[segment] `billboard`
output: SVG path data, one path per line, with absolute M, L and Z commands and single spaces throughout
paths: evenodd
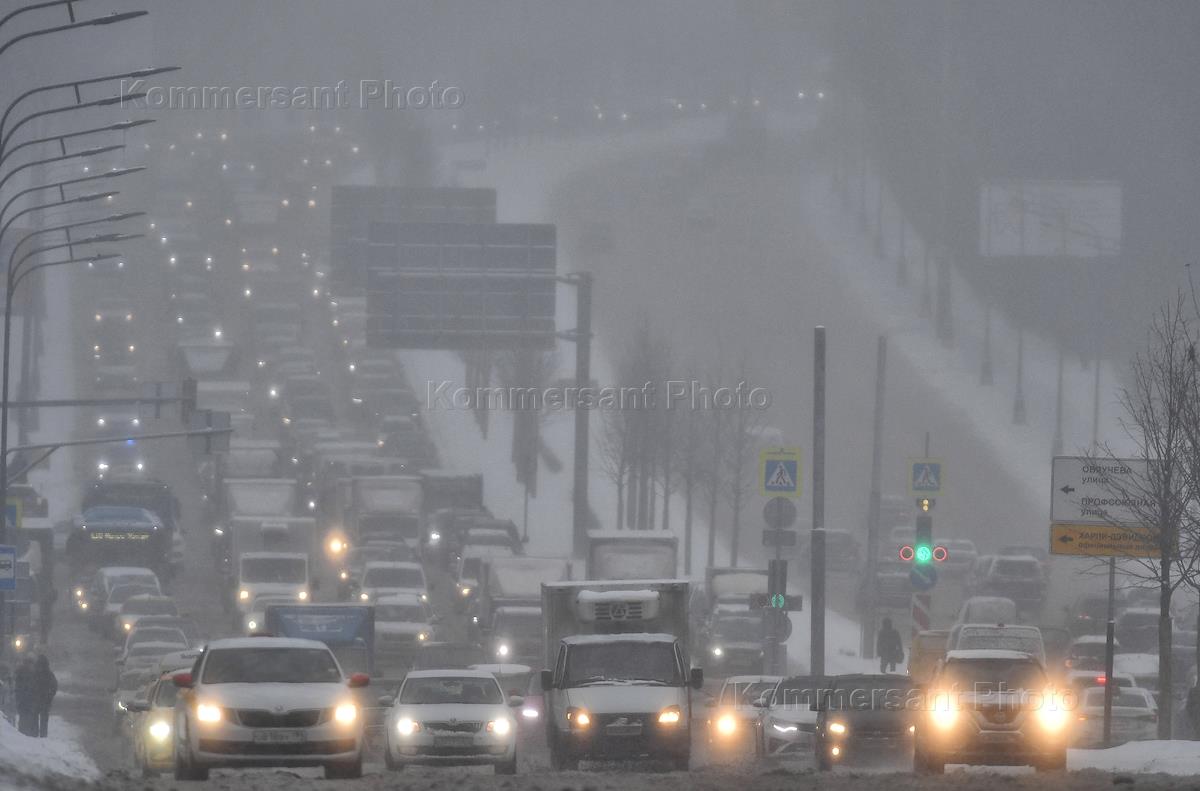
M 985 258 L 1012 257 L 1037 258 L 1088 258 L 1115 257 L 1121 254 L 1122 230 L 1122 190 L 1119 182 L 1105 181 L 1007 179 L 985 182 L 980 190 L 979 254 Z

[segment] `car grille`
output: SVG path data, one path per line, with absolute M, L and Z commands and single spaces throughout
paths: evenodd
M 977 707 L 977 710 L 987 722 L 1000 725 L 1009 724 L 1018 718 L 1021 712 L 1021 707 L 1016 705 L 1008 704 L 1001 704 L 997 705 L 982 705 Z
M 435 731 L 457 733 L 477 733 L 482 727 L 483 723 L 478 721 L 468 721 L 458 722 L 440 721 L 438 722 L 428 722 L 423 724 L 423 728 L 431 731 Z
M 317 725 L 322 720 L 322 709 L 295 710 L 279 713 L 263 710 L 244 710 L 237 710 L 237 717 L 240 724 L 247 727 L 266 728 L 305 728 Z
M 314 741 L 292 744 L 259 744 L 251 742 L 208 739 L 199 739 L 199 751 L 206 753 L 229 755 L 260 755 L 283 756 L 328 755 L 352 752 L 357 748 L 356 740 L 351 738 L 332 740 Z

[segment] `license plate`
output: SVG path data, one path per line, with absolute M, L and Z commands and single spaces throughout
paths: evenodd
M 642 726 L 639 722 L 634 724 L 616 725 L 610 725 L 606 727 L 605 731 L 608 736 L 639 736 L 642 732 Z
M 474 741 L 473 736 L 455 735 L 447 736 L 434 736 L 434 747 L 467 747 L 473 745 Z
M 306 741 L 305 731 L 301 730 L 286 730 L 272 729 L 270 730 L 256 730 L 253 734 L 253 742 L 260 744 L 293 744 L 302 743 Z

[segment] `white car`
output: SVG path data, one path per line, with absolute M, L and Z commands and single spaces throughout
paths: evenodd
M 361 777 L 365 715 L 352 690 L 369 685 L 369 676 L 357 673 L 346 679 L 333 653 L 325 644 L 311 640 L 269 637 L 242 637 L 209 642 L 193 673 L 176 673 L 173 682 L 183 690 L 175 712 L 175 776 L 177 780 L 206 780 L 212 767 L 322 766 L 329 780 Z
M 433 633 L 428 606 L 416 594 L 397 594 L 378 598 L 375 602 L 375 634 L 377 654 L 400 654 L 411 656 L 416 650 L 418 645 L 432 639 Z
M 292 605 L 298 603 L 294 596 L 274 594 L 263 594 L 255 597 L 244 619 L 244 634 L 250 635 L 266 628 L 265 615 L 267 607 L 273 605 Z
M 362 577 L 358 585 L 359 599 L 363 602 L 371 602 L 381 597 L 399 594 L 414 594 L 427 601 L 426 581 L 423 569 L 420 563 L 391 561 L 370 561 L 365 564 Z
M 410 764 L 460 765 L 492 764 L 496 774 L 516 774 L 517 766 L 516 747 L 517 725 L 511 709 L 523 705 L 522 697 L 506 698 L 496 679 L 491 673 L 475 670 L 426 670 L 409 672 L 396 696 L 380 698 L 380 704 L 389 707 L 385 722 L 385 762 L 389 769 L 398 770 Z
M 1114 745 L 1130 741 L 1157 739 L 1157 707 L 1152 692 L 1139 687 L 1125 688 L 1114 689 L 1112 708 L 1112 737 Z M 1092 687 L 1084 690 L 1074 734 L 1074 742 L 1077 747 L 1103 746 L 1104 687 Z

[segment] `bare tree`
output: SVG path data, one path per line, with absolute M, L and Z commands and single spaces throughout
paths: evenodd
M 625 527 L 626 491 L 626 481 L 632 462 L 630 437 L 631 423 L 626 413 L 621 410 L 601 410 L 601 424 L 596 443 L 596 455 L 601 471 L 615 485 L 617 496 L 617 520 L 615 528 L 619 530 Z
M 761 413 L 746 403 L 737 402 L 733 405 L 730 416 L 731 432 L 726 448 L 727 454 L 725 458 L 726 480 L 732 513 L 730 567 L 738 564 L 742 509 L 744 504 L 751 492 L 754 481 L 753 473 L 755 457 L 759 449 L 758 430 L 761 426 Z M 740 382 L 748 381 L 746 361 L 744 357 L 739 366 Z

